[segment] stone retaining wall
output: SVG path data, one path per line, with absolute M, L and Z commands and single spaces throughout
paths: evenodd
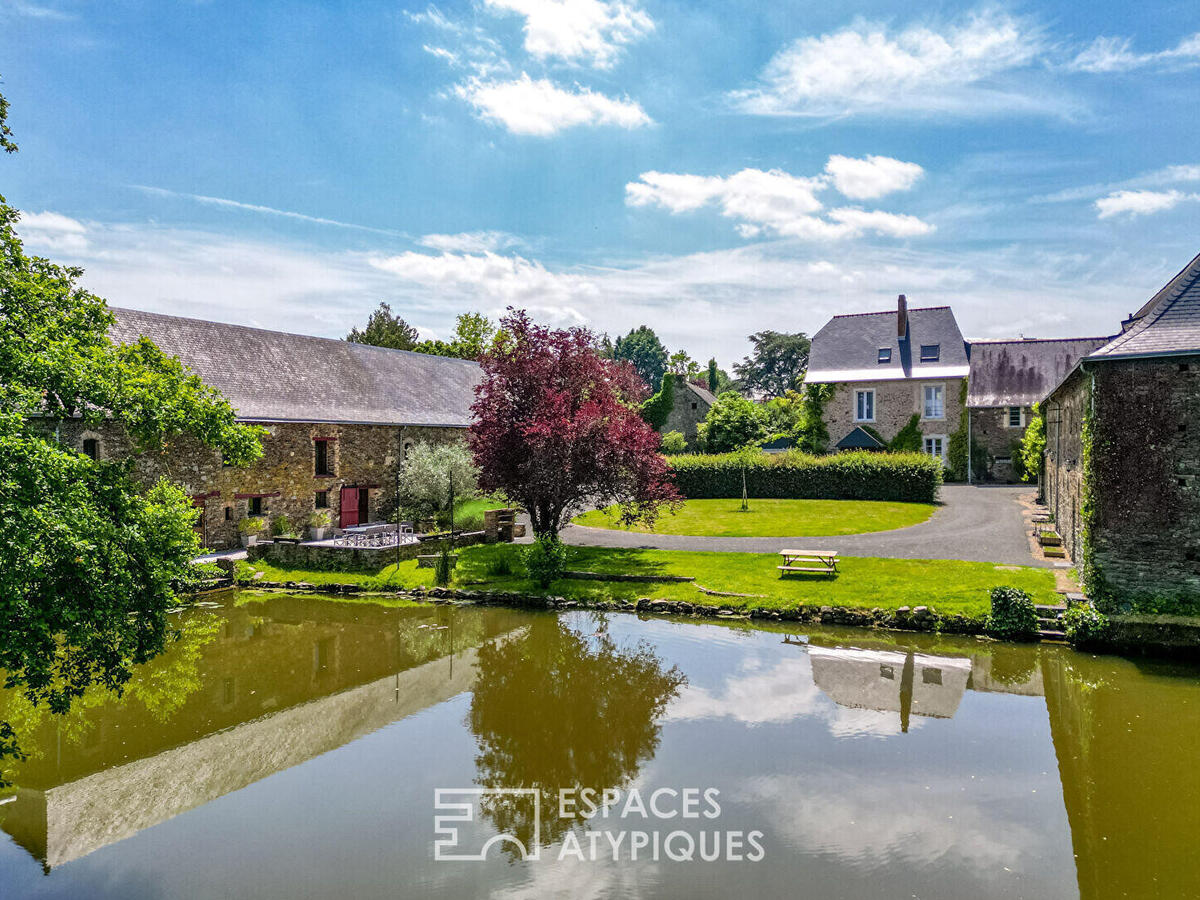
M 316 571 L 374 572 L 399 560 L 411 560 L 418 556 L 440 552 L 440 541 L 429 541 L 389 547 L 343 547 L 324 542 L 297 543 L 289 542 L 261 542 L 247 549 L 247 557 L 250 561 L 263 560 L 281 568 Z M 484 532 L 472 532 L 459 535 L 454 542 L 455 547 L 484 543 Z

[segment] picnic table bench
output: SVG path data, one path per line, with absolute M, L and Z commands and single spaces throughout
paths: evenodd
M 783 564 L 776 567 L 784 574 L 795 572 L 802 572 L 826 574 L 837 574 L 837 564 L 838 552 L 829 550 L 804 550 L 784 549 L 779 552 L 783 559 Z

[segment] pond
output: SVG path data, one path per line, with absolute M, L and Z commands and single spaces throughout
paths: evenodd
M 138 670 L 123 698 L 90 692 L 64 717 L 51 716 L 14 694 L 0 694 L 0 718 L 13 722 L 29 758 L 6 769 L 15 786 L 0 794 L 0 896 L 7 897 L 538 897 L 1142 897 L 1200 897 L 1200 871 L 1192 855 L 1200 837 L 1200 670 L 1189 666 L 943 637 L 637 618 L 629 614 L 537 613 L 495 608 L 386 607 L 285 596 L 250 601 L 227 593 L 220 608 L 176 616 L 183 635 L 170 651 Z

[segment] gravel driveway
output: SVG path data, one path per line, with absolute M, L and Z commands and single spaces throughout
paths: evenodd
M 950 559 L 1051 567 L 1053 562 L 1033 559 L 1019 498 L 1032 492 L 1029 486 L 985 486 L 945 485 L 941 492 L 942 506 L 924 523 L 892 531 L 828 537 L 783 537 L 775 538 L 688 536 L 638 533 L 570 525 L 560 533 L 564 543 L 584 546 L 730 552 L 773 553 L 783 548 L 836 550 L 846 556 L 923 559 Z

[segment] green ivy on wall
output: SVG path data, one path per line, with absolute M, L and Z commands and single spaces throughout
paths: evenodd
M 1112 598 L 1095 551 L 1095 540 L 1097 509 L 1096 486 L 1097 478 L 1096 474 L 1097 420 L 1095 414 L 1095 387 L 1093 374 L 1087 385 L 1083 402 L 1081 436 L 1080 556 L 1078 569 L 1082 583 L 1092 601 L 1104 607 Z
M 970 436 L 969 421 L 969 412 L 966 403 L 968 385 L 965 379 L 960 384 L 959 399 L 961 410 L 959 426 L 949 437 L 947 448 L 948 467 L 954 480 L 966 480 L 968 467 L 968 441 L 970 445 L 969 454 L 972 468 L 976 477 L 982 476 L 988 469 L 988 455 L 986 449 Z
M 660 390 L 642 404 L 640 411 L 645 421 L 657 430 L 663 427 L 674 407 L 675 387 L 675 377 L 672 373 L 668 372 L 663 375 Z

